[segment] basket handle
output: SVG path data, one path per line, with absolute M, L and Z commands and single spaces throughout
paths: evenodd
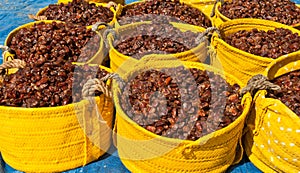
M 0 65 L 0 71 L 1 71 L 12 68 L 24 68 L 26 66 L 26 62 L 22 60 L 18 59 L 13 59 L 13 60 L 5 62 L 4 63 Z
M 18 59 L 12 59 L 14 60 L 4 62 L 4 63 L 0 65 L 0 82 L 2 82 L 5 74 L 5 70 L 13 68 L 24 68 L 26 66 L 26 62 L 22 60 Z
M 267 77 L 261 74 L 260 74 L 253 76 L 247 83 L 246 87 L 244 87 L 240 92 L 241 95 L 243 95 L 249 91 L 252 96 L 254 95 L 256 91 L 261 90 L 279 90 L 281 89 L 280 86 L 274 84 L 269 81 Z
M 4 60 L 5 57 L 6 52 L 7 53 L 11 53 L 12 55 L 11 50 L 8 46 L 0 45 L 0 49 L 2 50 L 2 57 Z
M 94 78 L 93 79 L 89 79 L 84 85 L 82 89 L 82 94 L 83 98 L 87 98 L 91 96 L 97 91 L 103 92 L 104 95 L 110 98 L 112 97 L 111 89 L 110 91 L 109 85 L 108 87 L 104 82 L 104 78 L 100 79 Z
M 41 16 L 37 16 L 32 14 L 28 14 L 28 18 L 36 21 L 45 20 L 47 20 L 47 17 L 46 16 L 42 16 L 41 14 Z
M 104 22 L 99 21 L 97 22 L 94 24 L 93 24 L 91 29 L 93 30 L 91 31 L 99 31 L 99 26 L 104 25 L 106 27 L 111 28 L 109 29 L 113 28 L 108 24 Z
M 222 2 L 221 3 L 222 6 L 224 4 L 224 0 L 216 0 L 213 7 L 211 12 L 210 17 L 214 17 L 215 16 L 215 12 L 216 6 L 218 2 Z
M 91 29 L 93 30 L 91 31 L 97 32 L 99 31 L 99 27 L 100 25 L 104 25 L 107 29 L 103 32 L 102 39 L 104 43 L 104 45 L 107 49 L 108 47 L 109 49 L 107 40 L 106 35 L 104 38 L 104 34 L 107 34 L 105 33 L 107 30 L 111 30 L 112 28 L 113 27 L 108 24 L 104 22 L 99 21 L 92 25 Z
M 110 9 L 112 6 L 116 12 L 117 10 L 118 4 L 114 3 L 116 2 L 111 1 L 109 2 L 108 2 L 106 7 Z
M 208 28 L 204 31 L 205 32 L 200 33 L 196 39 L 195 38 L 196 43 L 200 43 L 199 44 L 203 42 L 209 34 L 213 34 L 215 32 L 217 33 L 220 38 L 220 34 L 221 36 L 219 29 L 216 27 L 210 27 Z
M 117 33 L 114 29 L 110 28 L 108 29 L 103 32 L 103 36 L 104 42 L 106 47 L 109 48 L 109 45 L 108 38 L 107 38 L 109 34 L 113 34 L 112 35 L 115 41 L 118 37 L 117 34 Z
M 99 91 L 103 93 L 107 97 L 112 98 L 112 92 L 110 86 L 106 85 L 104 81 L 108 80 L 109 79 L 114 79 L 120 83 L 121 82 L 123 82 L 121 78 L 115 73 L 111 73 L 109 74 L 108 74 L 104 77 L 100 79 L 94 78 L 93 79 L 89 79 L 84 85 L 82 90 L 82 94 L 83 98 L 87 98 L 93 96 L 93 95 L 95 91 Z

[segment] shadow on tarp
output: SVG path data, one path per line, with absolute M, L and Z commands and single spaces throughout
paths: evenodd
M 113 152 L 112 156 L 108 154 L 103 155 L 100 159 L 87 165 L 87 166 L 63 172 L 64 173 L 130 173 L 122 163 L 119 158 L 116 150 L 113 146 L 112 148 L 111 146 L 110 153 Z M 228 169 L 227 173 L 250 173 L 248 172 L 255 173 L 260 173 L 262 172 L 258 169 L 249 161 L 247 157 L 244 157 L 242 161 L 237 165 L 233 166 Z M 19 171 L 18 171 L 1 161 L 3 173 L 23 173 Z M 0 169 L 0 173 L 2 173 L 1 168 Z
M 106 154 L 102 156 L 96 161 L 89 164 L 83 167 L 81 167 L 71 170 L 63 172 L 64 173 L 130 173 L 123 165 L 120 160 L 117 153 L 115 148 L 113 147 L 111 147 L 109 151 L 109 153 L 113 153 L 112 155 L 108 154 Z M 16 170 L 3 162 L 0 162 L 4 164 L 3 165 L 2 170 L 3 168 L 4 173 L 23 173 L 21 172 Z M 1 170 L 0 168 L 0 173 L 2 173 Z

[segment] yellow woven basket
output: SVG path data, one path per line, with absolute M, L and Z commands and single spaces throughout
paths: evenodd
M 95 97 L 96 107 L 91 107 L 89 100 L 83 100 L 79 102 L 62 106 L 45 108 L 27 108 L 0 106 L 0 150 L 5 162 L 14 168 L 26 172 L 60 172 L 85 165 L 97 159 L 109 149 L 111 142 L 111 133 L 113 114 L 113 106 L 112 99 L 107 97 L 103 94 L 98 97 Z M 102 68 L 110 72 L 108 68 L 100 67 Z M 106 84 L 110 85 L 110 82 Z
M 217 25 L 217 27 L 223 23 L 227 21 L 233 20 L 231 19 L 230 19 L 224 15 L 219 11 L 219 7 L 221 7 L 221 2 L 218 2 L 215 9 L 215 17 L 214 15 L 213 20 L 216 27 Z M 300 23 L 292 25 L 289 26 L 293 27 L 298 28 L 300 27 Z M 300 5 L 297 5 L 298 8 L 300 8 Z
M 180 0 L 181 3 L 184 3 L 189 6 L 193 8 L 196 8 L 203 13 L 204 13 L 207 18 L 211 20 L 212 26 L 214 26 L 213 22 L 210 16 L 210 12 L 212 11 L 209 9 L 213 7 L 207 6 L 206 2 L 208 2 L 208 4 L 210 4 L 209 1 L 212 1 L 210 0 L 203 0 L 200 2 L 200 6 L 199 4 L 195 5 L 194 3 L 197 0 L 190 1 L 184 0 Z M 121 14 L 124 8 L 126 8 L 125 9 L 137 4 L 146 2 L 143 0 L 139 0 L 141 1 L 133 2 L 132 3 L 122 6 L 116 10 L 116 17 L 115 28 L 117 28 L 121 26 L 122 25 L 118 22 L 118 18 Z M 201 3 L 202 1 L 203 3 L 203 4 Z
M 125 73 L 128 69 L 127 67 L 123 68 L 122 64 L 126 62 L 130 62 L 132 65 L 140 61 L 136 59 L 129 56 L 127 56 L 121 53 L 116 49 L 115 48 L 113 44 L 114 43 L 114 39 L 113 34 L 109 34 L 107 38 L 110 48 L 109 54 L 110 60 L 110 66 L 113 72 L 121 73 Z M 207 43 L 206 41 L 191 49 L 191 50 L 183 52 L 174 54 L 169 54 L 181 60 L 186 61 L 203 62 L 206 60 L 207 56 Z M 119 35 L 127 34 L 132 32 L 132 30 L 138 27 L 143 24 L 149 24 L 152 22 L 140 22 L 132 24 L 126 25 L 125 25 L 115 29 L 114 31 Z M 180 29 L 180 30 L 184 32 L 188 30 L 192 31 L 193 32 L 203 32 L 206 30 L 203 28 L 191 25 L 184 24 L 178 23 L 170 23 L 175 27 Z M 153 54 L 158 58 L 166 57 L 167 56 L 160 54 Z
M 226 72 L 230 74 L 234 74 L 240 81 L 246 84 L 251 77 L 255 75 L 263 72 L 271 62 L 276 61 L 275 59 L 254 55 L 236 48 L 232 46 L 227 43 L 216 33 L 213 34 L 211 45 L 211 50 L 215 55 L 211 55 L 211 61 L 213 66 L 223 69 Z M 292 27 L 275 22 L 266 20 L 254 19 L 236 19 L 223 23 L 219 28 L 222 37 L 236 32 L 242 30 L 250 30 L 256 28 L 259 30 L 273 30 L 276 28 L 283 28 L 291 30 L 294 33 L 298 33 L 300 36 L 300 31 Z M 300 50 L 295 52 L 281 56 L 282 57 L 289 57 L 295 55 L 300 55 Z
M 245 129 L 244 144 L 246 153 L 253 164 L 264 172 L 300 172 L 300 118 L 279 100 L 271 98 L 266 98 L 267 90 L 262 90 L 257 93 L 254 99 L 255 107 L 252 111 L 247 121 L 247 125 Z M 295 56 L 291 57 L 278 59 L 278 61 L 272 63 L 266 70 L 265 74 L 270 80 L 292 71 L 300 69 L 300 56 Z
M 95 31 L 98 35 L 100 37 L 99 48 L 98 50 L 92 58 L 85 63 L 89 63 L 96 64 L 101 64 L 105 56 L 105 52 L 107 52 L 106 48 L 105 48 L 102 35 L 99 32 Z M 64 23 L 60 21 L 48 20 L 40 20 L 42 21 L 37 21 L 28 23 L 18 27 L 9 33 L 9 34 L 6 39 L 4 44 L 5 46 L 9 46 L 12 39 L 16 33 L 18 33 L 21 29 L 25 28 L 29 28 L 33 26 L 35 24 L 42 23 L 42 22 L 46 23 L 59 22 Z M 7 51 L 8 52 L 5 52 L 3 60 L 5 62 L 16 58 L 15 55 Z
M 176 172 L 223 172 L 231 165 L 237 163 L 241 160 L 243 149 L 239 145 L 244 125 L 244 121 L 250 109 L 252 99 L 249 93 L 244 96 L 242 102 L 244 109 L 243 114 L 231 124 L 223 129 L 214 132 L 194 141 L 183 140 L 170 138 L 159 136 L 148 131 L 133 121 L 125 114 L 120 105 L 119 96 L 122 93 L 118 87 L 114 87 L 114 100 L 116 108 L 116 128 L 117 134 L 114 139 L 117 146 L 120 158 L 124 165 L 132 172 Z M 188 68 L 193 68 L 209 70 L 221 75 L 225 76 L 221 71 L 201 63 L 164 60 L 157 61 L 157 57 L 147 56 L 153 60 L 147 61 L 141 60 L 138 64 L 133 67 L 129 64 L 128 65 L 129 72 L 121 76 L 126 81 L 127 78 L 133 74 L 142 70 L 157 68 L 157 69 L 166 68 L 172 68 L 183 65 Z M 232 84 L 235 83 L 241 84 L 237 79 L 225 73 L 226 80 Z M 117 82 L 114 81 L 112 85 L 117 86 Z
M 116 9 L 113 7 L 111 7 L 109 6 L 112 6 L 107 3 L 99 3 L 91 1 L 89 1 L 89 3 L 93 3 L 97 6 L 109 7 L 111 8 L 110 9 L 110 11 L 112 11 L 114 15 L 113 19 L 107 24 L 113 27 L 116 21 L 116 11 L 122 6 L 118 5 L 117 5 Z M 37 16 L 36 20 L 37 19 L 41 16 L 42 16 L 42 13 L 50 6 L 47 6 L 43 8 L 38 11 L 36 15 Z M 58 1 L 57 5 L 58 4 L 62 3 L 64 4 L 68 4 L 68 3 L 73 1 L 71 0 L 63 1 L 65 0 L 61 1 Z M 90 29 L 94 26 L 92 25 L 86 27 L 89 29 Z M 104 28 L 106 26 L 100 26 L 99 29 L 100 30 Z

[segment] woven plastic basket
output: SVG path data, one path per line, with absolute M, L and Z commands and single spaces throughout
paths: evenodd
M 226 73 L 232 74 L 240 80 L 245 84 L 246 84 L 251 77 L 264 71 L 270 63 L 276 61 L 276 59 L 265 57 L 258 56 L 241 50 L 230 45 L 224 41 L 223 37 L 232 34 L 241 30 L 251 30 L 256 27 L 259 30 L 273 30 L 276 28 L 283 28 L 288 29 L 297 34 L 300 35 L 300 31 L 292 27 L 275 22 L 266 20 L 254 19 L 237 19 L 226 22 L 219 26 L 220 35 L 214 33 L 211 44 L 211 48 L 212 52 L 211 61 L 213 66 L 223 69 Z M 300 50 L 295 52 L 281 56 L 282 57 L 288 57 L 300 54 Z
M 240 144 L 244 122 L 251 106 L 251 97 L 249 93 L 244 96 L 242 102 L 244 110 L 241 116 L 228 126 L 222 129 L 209 134 L 195 141 L 182 140 L 164 137 L 152 133 L 140 126 L 127 116 L 121 107 L 119 97 L 122 93 L 119 88 L 114 86 L 114 100 L 116 108 L 116 128 L 117 134 L 114 139 L 117 146 L 120 158 L 124 165 L 132 172 L 207 172 L 223 172 L 231 165 L 239 162 L 242 157 L 243 149 Z M 128 66 L 129 70 L 126 74 L 121 76 L 126 82 L 129 76 L 142 70 L 166 68 L 172 68 L 183 65 L 188 68 L 194 68 L 211 71 L 221 75 L 231 84 L 236 83 L 240 84 L 239 80 L 228 74 L 224 74 L 222 71 L 200 63 L 164 60 L 158 61 L 156 57 L 152 57 L 153 61 L 147 61 L 139 62 L 139 65 L 132 67 Z M 113 85 L 118 87 L 118 82 L 114 81 Z
M 4 106 L 0 106 L 0 150 L 5 162 L 14 168 L 26 172 L 59 172 L 85 165 L 97 159 L 109 149 L 111 142 L 111 133 L 113 114 L 113 106 L 112 99 L 104 94 L 102 94 L 98 97 L 93 97 L 95 104 L 91 104 L 90 100 L 83 100 L 77 103 L 74 103 L 63 106 L 35 108 L 27 108 Z M 4 63 L 4 64 L 11 63 L 18 59 Z M 109 69 L 101 67 L 109 72 Z M 109 87 L 110 82 L 106 83 Z
M 266 98 L 267 90 L 261 90 L 254 96 L 255 109 L 252 110 L 246 124 L 244 140 L 245 149 L 246 153 L 253 164 L 264 172 L 299 172 L 300 168 L 300 118 L 279 100 L 271 98 Z M 271 80 L 284 74 L 300 69 L 300 55 L 278 59 L 278 61 L 271 63 L 264 74 Z
M 99 47 L 99 48 L 93 57 L 92 57 L 85 63 L 100 64 L 101 64 L 104 58 L 107 51 L 103 41 L 102 35 L 97 31 L 95 31 L 100 38 Z M 15 35 L 17 33 L 22 29 L 25 28 L 29 28 L 36 24 L 43 23 L 44 23 L 48 24 L 53 22 L 64 23 L 60 21 L 46 20 L 40 20 L 42 21 L 37 21 L 28 23 L 18 27 L 12 31 L 10 32 L 5 41 L 4 45 L 9 47 L 10 43 L 12 39 Z M 4 56 L 3 61 L 5 62 L 16 58 L 16 55 L 7 51 L 4 54 Z
M 192 1 L 181 0 L 180 2 L 185 4 L 193 8 L 196 8 L 203 13 L 209 19 L 212 24 L 212 26 L 214 26 L 213 21 L 208 13 L 212 12 L 211 11 L 210 8 L 213 8 L 209 6 L 207 7 L 206 3 L 210 3 L 208 2 L 212 0 L 201 0 L 201 2 L 197 1 L 201 4 L 199 7 L 199 4 L 196 5 L 194 0 Z M 118 22 L 118 18 L 122 13 L 123 9 L 130 8 L 134 5 L 146 2 L 144 0 L 140 0 L 142 1 L 133 2 L 129 4 L 122 6 L 116 10 L 116 18 L 115 27 L 117 28 L 121 26 L 122 25 Z M 137 22 L 141 22 L 143 21 L 139 21 Z M 203 2 L 204 4 L 201 3 Z
M 107 38 L 108 39 L 108 43 L 110 47 L 109 55 L 111 68 L 113 72 L 121 73 L 125 73 L 128 69 L 127 67 L 123 66 L 121 65 L 126 62 L 130 62 L 133 65 L 139 61 L 133 57 L 127 56 L 121 53 L 116 49 L 115 48 L 113 42 L 114 44 L 115 39 L 113 35 L 114 34 L 109 34 Z M 174 54 L 169 54 L 172 56 L 184 61 L 204 62 L 208 56 L 207 51 L 207 41 L 204 41 L 197 46 L 187 51 L 182 52 Z M 132 34 L 132 30 L 133 30 L 139 27 L 140 25 L 145 24 L 149 24 L 149 26 L 151 26 L 150 22 L 138 22 L 140 23 L 135 23 L 127 25 L 125 25 L 115 29 L 114 30 L 118 36 L 119 35 Z M 205 29 L 203 28 L 185 24 L 177 23 L 171 23 L 173 26 L 179 29 L 184 32 L 189 30 L 196 33 L 200 33 L 205 31 Z M 159 59 L 165 57 L 165 55 L 161 54 L 151 54 L 154 55 Z
M 94 1 L 89 1 L 90 4 L 95 4 L 96 6 L 100 6 L 107 7 L 112 11 L 114 15 L 112 20 L 107 24 L 113 27 L 116 21 L 116 12 L 121 6 L 116 4 L 101 2 L 103 3 L 99 3 Z M 47 6 L 39 10 L 35 16 L 31 16 L 36 20 L 48 20 L 46 19 L 42 19 L 47 17 L 42 15 L 43 13 L 49 6 Z M 68 4 L 68 3 L 73 1 L 71 0 L 66 0 L 68 1 L 60 0 L 56 3 L 59 4 Z M 104 28 L 104 26 L 100 26 L 99 29 L 100 30 Z M 88 26 L 87 27 L 87 28 L 91 28 L 94 26 L 92 25 Z
M 215 13 L 215 17 L 214 15 L 213 20 L 216 27 L 217 25 L 217 27 L 223 23 L 229 21 L 233 19 L 230 19 L 224 15 L 219 11 L 219 6 L 220 8 L 222 4 L 220 3 L 222 2 L 218 2 L 216 5 L 216 8 L 214 9 Z M 292 25 L 289 26 L 299 29 L 300 25 L 300 23 Z M 299 8 L 300 8 L 300 5 L 295 5 Z

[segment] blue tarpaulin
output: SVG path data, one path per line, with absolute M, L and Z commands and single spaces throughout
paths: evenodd
M 58 1 L 56 0 L 5 0 L 0 0 L 0 44 L 3 45 L 6 37 L 12 30 L 19 26 L 33 21 L 26 16 L 29 14 L 35 14 L 39 9 L 44 7 L 52 3 L 56 3 Z M 129 172 L 124 166 L 120 160 L 117 153 L 116 149 L 112 147 L 109 153 L 114 153 L 112 154 L 107 154 L 103 156 L 98 160 L 83 167 L 72 170 L 66 171 L 66 173 L 93 173 L 97 172 L 104 173 L 125 173 Z M 243 173 L 250 172 L 254 173 L 257 172 L 261 172 L 246 158 L 244 158 L 241 163 L 236 166 L 229 168 L 228 172 L 238 173 L 239 172 Z M 0 156 L 0 173 L 4 170 L 4 172 L 11 173 L 21 173 L 11 167 L 3 162 Z M 127 0 L 126 3 L 134 2 L 132 0 Z M 293 1 L 300 4 L 300 0 L 295 0 Z M 0 63 L 2 63 L 2 56 L 0 59 Z

